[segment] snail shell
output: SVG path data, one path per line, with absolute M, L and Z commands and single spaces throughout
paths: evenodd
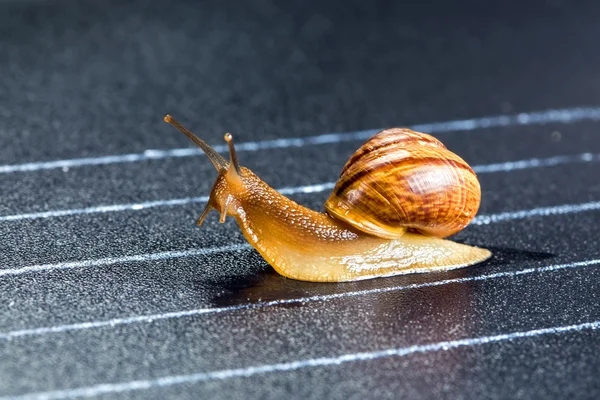
M 481 194 L 479 182 L 474 172 L 465 161 L 449 150 L 439 141 L 430 135 L 413 131 L 409 129 L 394 128 L 381 131 L 368 140 L 347 162 L 335 187 L 325 206 L 328 213 L 364 232 L 383 238 L 399 238 L 409 229 L 428 235 L 442 238 L 453 234 L 466 227 L 478 211 Z

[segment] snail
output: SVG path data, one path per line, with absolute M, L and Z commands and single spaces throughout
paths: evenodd
M 386 129 L 374 135 L 348 160 L 325 206 L 326 213 L 310 210 L 285 197 L 269 186 L 249 169 L 239 165 L 231 133 L 225 135 L 230 155 L 229 161 L 167 114 L 164 120 L 177 128 L 202 149 L 217 170 L 218 175 L 205 208 L 196 223 L 200 226 L 213 208 L 220 212 L 220 223 L 225 222 L 226 216 L 234 216 L 246 239 L 279 274 L 293 279 L 317 282 L 335 282 L 352 281 L 410 273 L 447 270 L 469 266 L 488 259 L 492 254 L 487 250 L 442 239 L 465 228 L 478 211 L 481 193 L 477 177 L 467 163 L 430 135 L 400 128 Z

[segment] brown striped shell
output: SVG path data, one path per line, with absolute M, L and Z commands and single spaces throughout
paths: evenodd
M 396 238 L 402 236 L 407 229 L 415 230 L 423 234 L 442 238 L 453 234 L 466 227 L 478 211 L 481 195 L 479 183 L 475 174 L 466 162 L 449 150 L 439 141 L 430 135 L 413 131 L 409 129 L 393 128 L 377 133 L 355 152 L 343 168 L 340 178 L 325 205 L 327 212 L 336 218 L 342 220 L 367 233 L 384 238 Z

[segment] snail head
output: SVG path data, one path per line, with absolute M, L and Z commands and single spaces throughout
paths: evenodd
M 230 161 L 225 160 L 220 154 L 201 139 L 184 127 L 168 114 L 163 120 L 175 127 L 183 133 L 199 147 L 203 150 L 218 172 L 218 177 L 214 184 L 206 206 L 197 221 L 197 225 L 201 226 L 209 212 L 214 208 L 220 213 L 220 222 L 224 223 L 227 215 L 236 216 L 242 211 L 239 203 L 241 199 L 247 191 L 246 181 L 256 176 L 248 169 L 240 166 L 238 160 L 233 142 L 233 138 L 230 133 L 226 133 L 224 138 L 228 145 L 230 156 Z

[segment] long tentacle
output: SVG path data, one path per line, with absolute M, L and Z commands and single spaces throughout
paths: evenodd
M 203 150 L 215 167 L 219 172 L 228 168 L 229 164 L 222 156 L 201 139 L 184 127 L 182 125 L 169 115 L 164 116 L 164 121 L 174 126 L 183 133 L 199 147 Z

